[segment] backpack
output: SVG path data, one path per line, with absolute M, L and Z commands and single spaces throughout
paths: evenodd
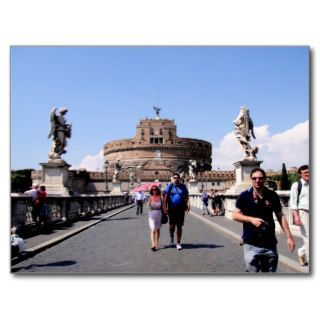
M 298 207 L 299 202 L 299 198 L 302 188 L 302 184 L 301 179 L 299 179 L 297 189 L 298 194 L 297 195 L 297 209 Z
M 302 188 L 302 183 L 300 178 L 299 181 L 297 183 L 297 201 L 296 206 L 297 204 L 297 210 L 298 208 L 299 202 L 299 198 Z M 294 220 L 294 216 L 292 212 L 293 225 L 294 223 L 295 225 Z

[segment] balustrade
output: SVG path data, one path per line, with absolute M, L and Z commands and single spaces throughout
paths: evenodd
M 130 203 L 130 198 L 120 195 L 78 195 L 76 196 L 49 196 L 46 198 L 47 218 L 48 223 L 65 222 L 74 221 L 86 216 L 103 213 L 107 211 Z M 11 194 L 11 226 L 21 227 L 24 226 L 31 226 L 37 224 L 33 219 L 31 197 L 21 194 Z
M 238 196 L 238 194 L 224 194 L 226 195 L 222 195 L 222 210 L 226 218 L 227 218 L 231 219 L 232 213 L 235 207 L 236 200 Z M 279 196 L 282 207 L 282 211 L 286 217 L 287 220 L 290 226 L 293 226 L 293 220 L 291 212 L 290 214 L 289 201 L 290 198 L 289 191 L 276 191 Z M 190 203 L 191 207 L 200 208 L 202 203 L 201 199 L 201 195 L 200 193 L 198 194 L 191 194 L 190 197 Z M 211 207 L 211 199 L 209 199 L 209 207 Z

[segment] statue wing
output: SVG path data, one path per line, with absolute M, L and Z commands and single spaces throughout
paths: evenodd
M 256 139 L 254 132 L 253 128 L 254 130 L 254 128 L 252 119 L 249 117 L 248 122 L 248 126 L 250 131 L 253 138 Z
M 56 118 L 55 109 L 53 109 L 50 114 L 50 127 L 51 125 L 50 131 L 48 137 L 48 139 L 52 137 L 54 134 L 55 129 L 56 125 Z

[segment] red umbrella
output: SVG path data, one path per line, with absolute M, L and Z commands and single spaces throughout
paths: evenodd
M 145 192 L 150 190 L 152 186 L 159 186 L 162 184 L 159 182 L 147 182 L 149 183 L 144 183 L 132 189 L 131 192 L 137 192 L 141 191 Z

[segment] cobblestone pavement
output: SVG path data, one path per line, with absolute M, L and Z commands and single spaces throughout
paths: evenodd
M 160 248 L 157 252 L 151 252 L 150 247 L 148 220 L 146 210 L 143 215 L 136 215 L 135 208 L 131 208 L 107 220 L 103 221 L 36 255 L 16 264 L 12 268 L 12 272 L 19 274 L 33 273 L 65 273 L 93 273 L 138 274 L 142 273 L 153 274 L 167 274 L 186 273 L 190 274 L 233 273 L 243 273 L 244 265 L 242 251 L 238 241 L 196 218 L 191 214 L 186 214 L 185 225 L 182 240 L 183 250 L 177 251 L 175 247 L 169 243 L 168 223 L 161 228 Z M 294 272 L 280 264 L 277 273 L 289 273 Z

